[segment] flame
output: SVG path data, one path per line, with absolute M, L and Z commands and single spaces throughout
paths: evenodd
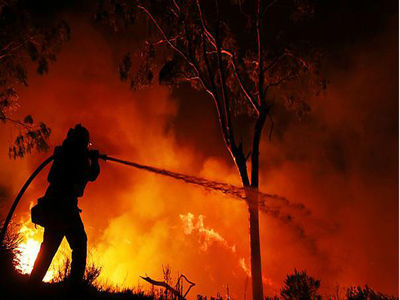
M 19 264 L 15 267 L 23 274 L 30 274 L 32 270 L 34 263 L 40 249 L 40 242 L 37 241 L 29 237 L 26 241 L 19 244 L 18 249 L 20 252 L 18 255 Z M 49 270 L 44 277 L 43 281 L 48 282 L 53 278 L 54 272 L 53 270 Z
M 19 233 L 22 239 L 17 248 L 17 259 L 18 263 L 15 268 L 22 274 L 30 274 L 33 268 L 35 261 L 40 249 L 43 232 L 43 228 L 35 228 L 33 224 L 27 221 L 20 227 Z M 50 267 L 45 276 L 43 280 L 45 282 L 49 282 L 55 279 L 59 269 L 64 263 L 65 249 L 64 242 L 60 247 L 59 253 L 55 256 Z
M 193 221 L 196 217 L 190 212 L 185 215 L 181 213 L 179 216 L 184 226 L 184 233 L 189 236 L 196 229 L 200 237 L 200 242 L 201 244 L 200 249 L 203 251 L 207 251 L 208 247 L 213 243 L 218 243 L 228 248 L 233 252 L 236 252 L 236 245 L 229 246 L 225 238 L 221 236 L 222 235 L 214 230 L 215 229 L 204 227 L 204 216 L 200 214 L 198 217 L 197 223 L 194 225 Z
M 248 277 L 251 277 L 251 273 L 250 269 L 246 263 L 246 261 L 244 257 L 240 259 L 239 258 L 239 263 L 241 267 Z

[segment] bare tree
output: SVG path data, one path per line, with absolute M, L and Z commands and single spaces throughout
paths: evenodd
M 215 105 L 221 132 L 225 145 L 238 169 L 247 197 L 250 227 L 251 266 L 253 300 L 263 300 L 263 292 L 260 245 L 258 195 L 259 181 L 260 143 L 264 126 L 270 120 L 270 138 L 273 125 L 271 112 L 275 102 L 284 101 L 301 116 L 309 111 L 309 107 L 304 100 L 323 85 L 323 81 L 318 74 L 317 54 L 310 45 L 301 40 L 301 35 L 296 36 L 297 24 L 314 13 L 313 8 L 307 1 L 256 1 L 202 1 L 198 0 L 184 1 L 177 0 L 165 1 L 110 1 L 104 0 L 99 2 L 97 18 L 112 25 L 116 29 L 126 28 L 135 23 L 141 25 L 141 33 L 146 34 L 142 51 L 125 55 L 120 64 L 120 78 L 129 82 L 134 89 L 151 84 L 154 79 L 154 73 L 158 73 L 159 83 L 174 86 L 188 83 L 198 90 L 205 91 Z
M 15 0 L 9 1 L 0 1 L 0 121 L 4 123 L 9 123 L 17 128 L 19 132 L 14 143 L 9 149 L 9 155 L 14 158 L 23 156 L 34 148 L 40 150 L 47 150 L 47 145 L 46 141 L 50 134 L 50 130 L 43 122 L 35 122 L 30 114 L 22 120 L 13 118 L 13 114 L 18 108 L 20 104 L 17 89 L 18 84 L 28 86 L 27 77 L 27 68 L 28 64 L 33 62 L 37 67 L 38 74 L 44 74 L 48 72 L 49 63 L 56 61 L 56 55 L 59 51 L 63 43 L 69 39 L 69 27 L 65 22 L 57 20 L 41 17 L 35 10 L 36 6 L 27 2 Z

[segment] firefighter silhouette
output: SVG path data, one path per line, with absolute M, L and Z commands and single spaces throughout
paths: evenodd
M 64 237 L 66 238 L 72 251 L 72 258 L 70 275 L 69 280 L 72 284 L 78 284 L 82 281 L 86 265 L 87 249 L 87 236 L 80 215 L 81 210 L 78 207 L 78 198 L 82 196 L 88 181 L 95 181 L 99 174 L 100 170 L 98 161 L 99 153 L 97 150 L 89 150 L 89 131 L 79 124 L 69 130 L 67 136 L 61 146 L 57 146 L 54 151 L 54 160 L 48 176 L 49 185 L 45 194 L 39 201 L 40 205 L 45 208 L 46 218 L 43 240 L 31 274 L 31 282 L 37 284 L 42 281 Z

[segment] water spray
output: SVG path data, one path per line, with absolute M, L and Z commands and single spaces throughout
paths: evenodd
M 214 190 L 241 200 L 247 201 L 246 191 L 244 188 L 229 184 L 210 180 L 198 177 L 175 172 L 141 164 L 112 157 L 105 154 L 100 154 L 99 158 L 105 161 L 110 161 L 133 167 L 139 169 L 169 177 L 202 187 L 208 190 Z M 50 162 L 54 160 L 54 156 L 50 156 L 32 173 L 19 192 L 12 205 L 2 228 L 0 235 L 0 243 L 4 240 L 7 230 L 9 224 L 16 208 L 19 202 L 26 190 L 33 180 Z M 279 207 L 267 207 L 265 201 L 267 199 L 277 200 L 286 206 L 299 210 L 306 210 L 305 207 L 300 204 L 290 203 L 286 198 L 276 195 L 257 192 L 259 207 L 265 213 L 272 215 L 279 213 Z

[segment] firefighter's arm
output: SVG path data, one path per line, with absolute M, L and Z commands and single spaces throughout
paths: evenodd
M 100 172 L 100 168 L 98 158 L 99 160 L 99 151 L 97 150 L 91 150 L 89 153 L 89 157 L 91 162 L 90 165 L 88 177 L 89 182 L 90 181 L 95 181 L 97 178 Z

